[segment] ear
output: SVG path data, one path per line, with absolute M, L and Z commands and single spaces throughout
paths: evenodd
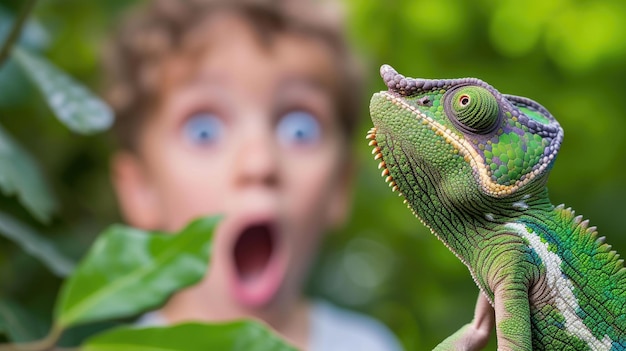
M 145 167 L 137 156 L 129 152 L 118 152 L 113 157 L 111 161 L 111 176 L 123 217 L 130 225 L 144 229 L 157 229 L 159 216 L 156 198 L 156 194 L 152 186 Z
M 330 197 L 329 206 L 327 206 L 327 215 L 329 227 L 333 229 L 336 229 L 344 225 L 347 219 L 351 209 L 353 190 L 353 182 L 355 170 L 355 165 L 353 160 L 344 160 L 344 164 L 341 168 L 342 170 L 336 180 L 334 190 Z

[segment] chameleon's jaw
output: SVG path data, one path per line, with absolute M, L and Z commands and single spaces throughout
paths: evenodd
M 460 256 L 454 248 L 450 246 L 448 242 L 441 237 L 440 235 L 422 215 L 421 216 L 413 206 L 414 204 L 410 203 L 408 198 L 404 195 L 391 174 L 387 164 L 384 159 L 383 151 L 379 145 L 379 141 L 377 139 L 378 127 L 375 126 L 367 132 L 366 139 L 369 140 L 368 146 L 373 147 L 372 152 L 374 159 L 375 160 L 379 161 L 378 167 L 381 171 L 381 175 L 392 190 L 393 192 L 397 192 L 399 196 L 403 198 L 403 202 L 418 220 L 427 228 L 452 252 L 465 264 L 469 267 L 468 263 L 464 258 Z
M 392 189 L 392 191 L 399 191 L 399 187 L 393 179 L 387 166 L 383 159 L 383 155 L 376 139 L 377 128 L 373 127 L 367 132 L 366 139 L 370 140 L 368 145 L 373 147 L 372 153 L 374 156 L 374 160 L 380 160 L 378 167 L 379 170 L 382 170 L 381 175 Z M 406 204 L 406 198 L 405 201 Z

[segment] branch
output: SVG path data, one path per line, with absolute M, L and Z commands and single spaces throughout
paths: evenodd
M 9 34 L 2 45 L 0 49 L 0 68 L 6 60 L 10 53 L 12 47 L 19 37 L 23 27 L 27 19 L 37 0 L 27 0 L 18 18 L 14 22 L 12 26 L 11 30 Z

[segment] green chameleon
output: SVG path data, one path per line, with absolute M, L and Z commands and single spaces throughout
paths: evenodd
M 494 322 L 491 305 L 494 309 L 498 348 L 504 350 L 626 350 L 626 270 L 621 259 L 588 222 L 563 205 L 553 206 L 548 197 L 546 182 L 563 138 L 563 131 L 552 115 L 541 105 L 527 98 L 502 94 L 481 80 L 473 78 L 430 80 L 404 77 L 388 65 L 383 65 L 380 72 L 389 90 L 373 94 L 370 107 L 373 126 L 367 137 L 387 183 L 404 197 L 409 208 L 468 268 L 481 292 L 473 324 L 469 324 L 439 345 L 438 349 L 477 349 L 484 346 Z

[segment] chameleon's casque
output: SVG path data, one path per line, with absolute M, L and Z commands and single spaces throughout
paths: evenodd
M 367 135 L 383 175 L 393 190 L 400 193 L 411 210 L 469 269 L 478 286 L 495 309 L 499 350 L 626 350 L 626 270 L 621 259 L 597 234 L 595 227 L 591 227 L 571 210 L 550 203 L 545 185 L 563 138 L 563 132 L 557 121 L 544 107 L 530 99 L 500 93 L 487 83 L 475 78 L 430 80 L 405 77 L 385 64 L 380 72 L 389 90 L 374 94 L 370 106 L 374 126 Z M 455 336 L 440 345 L 439 349 L 455 348 Z

